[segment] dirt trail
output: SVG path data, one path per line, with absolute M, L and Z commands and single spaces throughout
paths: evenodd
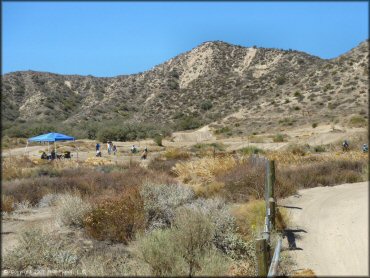
M 3 256 L 5 254 L 15 246 L 18 239 L 19 233 L 25 229 L 33 225 L 40 226 L 44 223 L 50 222 L 52 219 L 52 212 L 49 206 L 45 208 L 26 209 L 13 214 L 9 217 L 2 218 L 2 234 L 1 232 L 2 251 Z
M 369 229 L 368 222 L 368 182 L 360 182 L 362 183 L 346 184 L 330 187 L 323 187 L 301 190 L 298 195 L 293 196 L 279 202 L 279 204 L 292 207 L 287 209 L 290 213 L 292 223 L 287 233 L 288 242 L 291 247 L 296 247 L 296 250 L 288 251 L 297 264 L 298 269 L 308 268 L 313 270 L 317 276 L 332 276 L 345 275 L 348 277 L 355 275 L 367 276 L 369 271 L 368 262 L 368 233 Z

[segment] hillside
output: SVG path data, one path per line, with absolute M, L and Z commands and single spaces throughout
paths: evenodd
M 19 125 L 27 125 L 34 122 L 47 123 L 59 123 L 75 127 L 85 127 L 87 123 L 103 123 L 108 121 L 120 123 L 130 123 L 145 122 L 171 127 L 176 130 L 188 129 L 208 124 L 222 132 L 222 127 L 228 126 L 226 130 L 241 134 L 278 130 L 284 126 L 297 126 L 314 123 L 347 121 L 354 116 L 367 118 L 368 110 L 368 40 L 348 52 L 334 59 L 326 60 L 298 51 L 236 46 L 224 42 L 216 41 L 203 43 L 197 47 L 145 72 L 108 78 L 101 78 L 90 76 L 67 75 L 30 71 L 13 72 L 2 76 L 2 108 L 3 130 Z

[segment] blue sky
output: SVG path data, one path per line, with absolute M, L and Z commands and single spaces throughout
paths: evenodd
M 190 50 L 205 41 L 220 40 L 238 45 L 292 49 L 303 51 L 324 58 L 332 58 L 346 52 L 368 38 L 368 2 L 228 2 L 72 2 L 3 2 L 2 33 L 2 72 L 6 73 L 19 70 L 27 70 L 46 71 L 64 74 L 76 74 L 100 76 L 112 76 L 135 73 L 147 70 L 183 52 Z

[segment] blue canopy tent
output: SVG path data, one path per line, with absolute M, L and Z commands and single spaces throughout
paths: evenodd
M 49 144 L 50 142 L 54 142 L 55 153 L 56 151 L 56 142 L 59 141 L 74 141 L 75 139 L 75 138 L 70 136 L 59 133 L 55 133 L 53 132 L 51 133 L 43 134 L 35 137 L 29 138 L 27 141 L 27 143 L 25 151 L 26 152 L 28 145 L 29 142 L 48 142 L 48 152 L 49 150 Z

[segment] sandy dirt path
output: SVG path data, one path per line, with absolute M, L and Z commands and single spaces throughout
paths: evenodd
M 1 247 L 2 255 L 4 255 L 15 246 L 18 240 L 18 236 L 20 232 L 34 225 L 39 226 L 52 220 L 52 213 L 50 207 L 45 208 L 27 209 L 20 212 L 16 214 L 12 214 L 10 217 L 6 217 L 2 219 L 2 226 L 1 239 L 2 245 Z
M 319 276 L 336 276 L 341 275 L 349 277 L 356 275 L 367 276 L 369 271 L 368 262 L 368 245 L 369 241 L 368 236 L 368 182 L 360 182 L 362 183 L 346 184 L 330 187 L 323 187 L 301 190 L 298 195 L 282 200 L 279 204 L 292 207 L 287 209 L 290 214 L 292 223 L 287 233 L 288 243 L 294 250 L 288 251 L 297 265 L 297 269 L 311 269 Z

